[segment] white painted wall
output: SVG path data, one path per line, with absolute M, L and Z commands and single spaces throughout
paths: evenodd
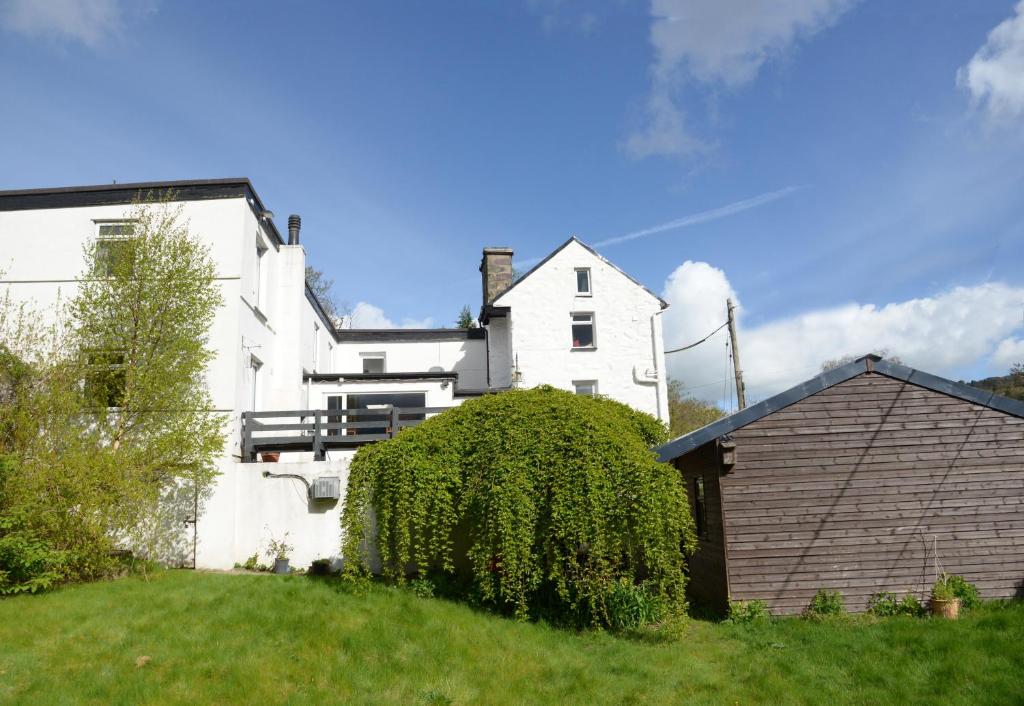
M 481 339 L 465 339 L 446 341 L 369 341 L 345 342 L 335 347 L 331 372 L 343 373 L 362 373 L 362 356 L 366 354 L 384 353 L 386 358 L 386 372 L 456 372 L 459 376 L 458 387 L 465 389 L 486 389 L 486 362 L 485 341 Z
M 668 415 L 660 316 L 661 301 L 607 262 L 577 242 L 572 241 L 531 274 L 496 299 L 494 305 L 511 307 L 507 325 L 511 341 L 510 353 L 521 374 L 520 386 L 530 387 L 544 383 L 572 391 L 574 380 L 597 380 L 600 393 L 667 421 Z M 572 349 L 570 314 L 575 313 L 594 313 L 596 349 L 591 350 Z M 577 295 L 575 268 L 591 269 L 591 296 Z M 498 350 L 496 330 L 492 338 L 492 383 L 502 365 L 493 357 Z

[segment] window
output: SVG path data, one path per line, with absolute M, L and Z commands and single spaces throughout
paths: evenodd
M 362 372 L 380 374 L 385 372 L 385 353 L 373 353 L 371 354 L 361 354 L 362 364 Z
M 319 359 L 319 350 L 320 326 L 314 322 L 312 346 L 312 370 L 314 373 L 317 371 Z
M 264 286 L 265 270 L 263 259 L 268 249 L 259 236 L 257 236 L 256 249 L 256 259 L 255 282 L 254 300 L 256 309 L 260 307 L 262 303 Z
M 373 393 L 371 394 L 348 394 L 348 422 L 362 422 L 381 423 L 381 427 L 357 427 L 346 431 L 347 435 L 376 434 L 387 434 L 391 426 L 391 414 L 390 407 L 407 408 L 425 408 L 425 393 Z M 400 413 L 399 421 L 422 421 L 426 416 L 421 411 L 412 413 Z
M 578 268 L 575 270 L 576 278 L 576 287 L 578 295 L 587 296 L 591 296 L 591 285 L 590 268 Z
M 583 380 L 581 381 L 573 381 L 574 390 L 576 394 L 587 396 L 596 396 L 598 392 L 597 380 Z
M 572 313 L 571 318 L 572 348 L 595 348 L 594 315 L 591 313 Z
M 126 374 L 126 359 L 124 351 L 95 351 L 88 354 L 88 366 L 85 379 L 85 388 L 86 396 L 90 403 L 102 407 L 113 408 L 120 407 L 123 403 L 127 381 Z
M 699 538 L 706 539 L 708 535 L 707 528 L 706 507 L 704 489 L 704 482 L 702 477 L 699 476 L 694 479 L 693 486 L 694 517 L 696 532 Z
M 97 237 L 95 255 L 95 271 L 97 276 L 104 277 L 111 277 L 115 275 L 119 266 L 128 254 L 129 239 L 134 233 L 134 224 L 130 222 L 97 223 Z
M 263 362 L 254 356 L 250 355 L 250 361 L 248 371 L 250 399 L 250 409 L 257 412 L 260 401 L 260 371 L 263 366 Z

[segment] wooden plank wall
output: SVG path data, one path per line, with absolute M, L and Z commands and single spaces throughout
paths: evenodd
M 934 580 L 936 556 L 943 570 L 963 575 L 978 586 L 984 597 L 1010 597 L 1021 592 L 1024 581 L 1024 420 L 875 373 L 866 373 L 767 416 L 734 433 L 738 455 L 736 467 L 721 479 L 727 539 L 729 583 L 733 599 L 765 599 L 776 613 L 799 613 L 818 589 L 841 590 L 850 610 L 863 610 L 869 597 L 877 591 L 912 592 L 924 600 Z
M 728 605 L 728 587 L 726 576 L 725 546 L 719 478 L 719 465 L 715 444 L 709 444 L 677 460 L 676 465 L 682 475 L 690 505 L 691 516 L 696 516 L 694 482 L 697 477 L 704 477 L 707 530 L 704 536 L 699 538 L 697 550 L 687 561 L 689 576 L 687 591 L 689 599 L 695 603 L 721 613 L 726 612 Z

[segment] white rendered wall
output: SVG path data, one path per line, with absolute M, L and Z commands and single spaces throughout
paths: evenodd
M 239 463 L 225 458 L 219 465 L 221 475 L 212 496 L 207 502 L 197 527 L 196 568 L 227 569 L 258 552 L 262 561 L 267 562 L 267 545 L 271 538 L 279 540 L 288 532 L 288 542 L 295 546 L 290 556 L 292 568 L 308 568 L 313 560 L 323 558 L 339 561 L 341 540 L 340 514 L 343 506 L 349 466 L 354 451 L 336 451 L 328 462 L 264 463 Z M 309 481 L 321 476 L 338 476 L 341 480 L 342 498 L 336 502 L 309 502 L 304 483 L 294 479 L 262 477 L 263 471 L 304 476 Z
M 660 315 L 660 300 L 577 242 L 571 242 L 535 271 L 495 300 L 495 305 L 512 307 L 509 316 L 512 364 L 517 364 L 521 375 L 520 386 L 526 387 L 547 384 L 572 391 L 574 380 L 597 380 L 599 393 L 668 421 Z M 575 313 L 594 313 L 596 346 L 593 350 L 573 349 L 570 314 Z M 575 268 L 591 269 L 591 296 L 577 295 Z M 492 357 L 492 382 L 497 367 Z
M 362 355 L 384 352 L 386 360 L 386 372 L 455 372 L 459 374 L 458 387 L 465 389 L 482 389 L 486 387 L 486 361 L 485 342 L 482 338 L 444 341 L 416 341 L 344 342 L 335 347 L 332 365 L 330 372 L 343 373 L 362 373 Z

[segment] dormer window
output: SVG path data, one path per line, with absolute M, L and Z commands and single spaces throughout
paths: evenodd
M 589 296 L 592 294 L 591 287 L 591 272 L 589 268 L 575 268 L 577 296 Z

